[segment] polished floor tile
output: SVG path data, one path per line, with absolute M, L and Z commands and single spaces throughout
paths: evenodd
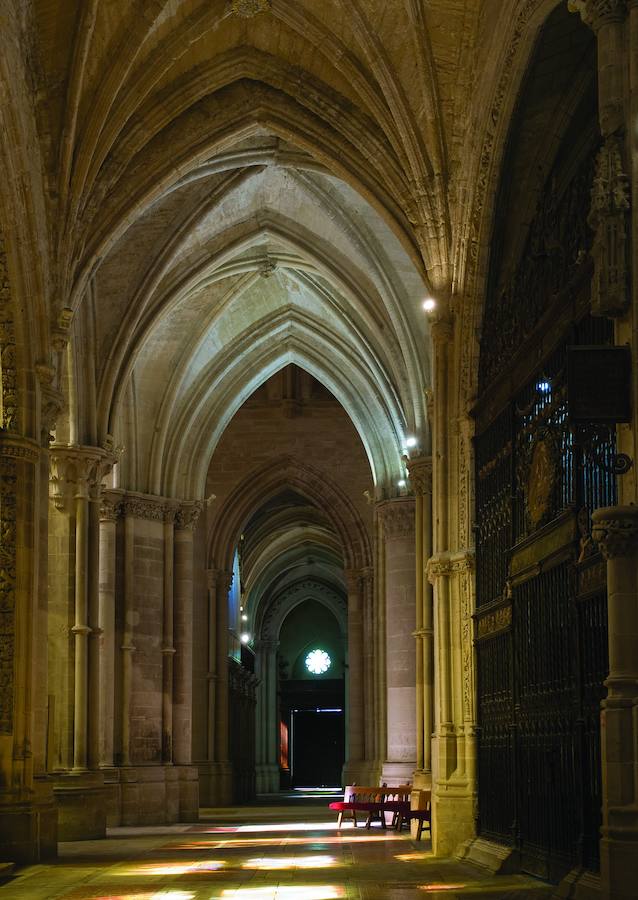
M 434 859 L 427 841 L 414 842 L 408 836 L 374 826 L 369 831 L 346 824 L 340 833 L 324 802 L 298 803 L 293 799 L 284 804 L 202 811 L 202 821 L 195 825 L 113 829 L 105 840 L 61 844 L 57 863 L 23 868 L 0 887 L 0 900 L 232 900 L 401 900 L 451 900 L 458 897 L 533 899 L 550 897 L 552 888 L 526 876 L 490 876 L 458 861 Z

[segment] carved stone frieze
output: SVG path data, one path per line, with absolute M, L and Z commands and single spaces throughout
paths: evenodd
M 594 232 L 594 241 L 592 251 L 594 262 L 594 275 L 592 281 L 591 307 L 593 315 L 612 316 L 623 314 L 629 304 L 627 244 L 627 217 L 630 205 L 629 196 L 629 180 L 623 165 L 622 138 L 617 135 L 608 136 L 599 151 L 596 161 L 596 167 L 591 194 L 591 205 L 588 221 Z
M 592 515 L 592 538 L 598 545 L 604 558 L 609 560 L 619 557 L 635 557 L 638 553 L 638 506 L 618 506 L 596 509 Z
M 406 464 L 408 471 L 410 480 L 415 494 L 420 495 L 431 495 L 432 491 L 432 457 L 417 457 L 412 459 L 405 457 Z
M 451 554 L 441 554 L 430 558 L 426 565 L 426 575 L 431 584 L 435 584 L 437 578 L 444 576 L 449 576 L 465 572 L 473 573 L 475 566 L 475 554 L 473 550 L 467 550 Z
M 17 386 L 16 351 L 15 336 L 11 296 L 6 256 L 3 236 L 0 231 L 0 370 L 1 380 L 0 427 L 7 431 L 18 431 L 18 409 Z
M 380 502 L 376 507 L 385 539 L 390 540 L 414 536 L 415 530 L 415 503 L 413 498 L 399 498 Z
M 0 734 L 9 734 L 13 733 L 15 631 L 15 610 L 17 581 L 16 572 L 17 544 L 17 463 L 15 457 L 0 452 Z
M 123 502 L 123 507 L 124 515 L 129 518 L 139 518 L 154 521 L 163 522 L 165 514 L 165 502 L 163 498 L 159 497 L 155 498 L 132 495 L 125 495 Z
M 496 610 L 487 613 L 479 618 L 477 622 L 477 638 L 483 638 L 494 635 L 511 627 L 512 621 L 512 608 L 509 604 Z

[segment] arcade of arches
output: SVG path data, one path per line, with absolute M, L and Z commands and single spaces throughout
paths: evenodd
M 199 807 L 223 806 L 299 784 L 405 782 L 432 793 L 434 855 L 463 857 L 498 871 L 525 871 L 558 885 L 560 896 L 630 898 L 638 881 L 638 401 L 638 279 L 638 2 L 632 0 L 97 0 L 3 0 L 0 9 L 0 858 L 22 863 L 51 858 L 58 841 L 100 837 L 108 826 L 195 822 Z

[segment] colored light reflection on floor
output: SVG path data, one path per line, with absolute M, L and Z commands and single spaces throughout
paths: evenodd
M 395 855 L 395 859 L 406 862 L 414 861 L 418 861 L 433 856 L 432 851 L 420 851 L 418 852 L 413 852 Z
M 242 868 L 250 869 L 271 870 L 302 868 L 325 868 L 337 865 L 337 861 L 334 856 L 324 855 L 311 855 L 309 856 L 267 857 L 250 859 L 242 864 Z
M 92 898 L 92 900 L 194 900 L 195 896 L 194 892 L 186 891 L 161 890 L 145 893 L 134 893 L 118 895 L 110 894 Z
M 329 836 L 315 837 L 267 838 L 241 839 L 241 838 L 218 841 L 213 844 L 205 841 L 193 841 L 169 844 L 170 851 L 195 851 L 203 849 L 226 850 L 233 847 L 249 849 L 274 845 L 285 847 L 291 846 L 323 845 L 340 845 L 344 843 L 345 838 Z M 394 841 L 403 840 L 399 835 L 371 834 L 365 831 L 361 836 L 356 838 L 357 844 Z M 348 835 L 348 841 L 353 840 L 352 835 Z
M 142 864 L 117 874 L 129 875 L 139 877 L 147 875 L 155 875 L 160 876 L 193 874 L 199 872 L 206 872 L 219 870 L 224 867 L 226 861 L 218 860 L 206 860 L 204 861 L 197 861 L 161 863 Z
M 280 886 L 231 889 L 223 891 L 218 897 L 222 898 L 231 897 L 235 900 L 337 900 L 346 896 L 345 888 L 334 885 L 320 885 L 306 886 L 302 885 L 286 886 Z
M 455 890 L 461 890 L 467 888 L 468 884 L 436 883 L 418 886 L 418 890 L 426 892 L 433 892 Z
M 319 830 L 337 831 L 337 826 L 335 821 L 330 822 L 309 822 L 252 824 L 232 826 L 220 826 L 201 829 L 201 833 L 211 834 L 222 833 L 268 833 Z M 352 823 L 343 824 L 342 829 L 353 827 Z

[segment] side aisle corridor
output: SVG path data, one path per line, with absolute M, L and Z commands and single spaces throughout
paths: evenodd
M 203 811 L 200 824 L 112 829 L 106 839 L 62 844 L 57 863 L 25 867 L 0 886 L 0 900 L 213 900 L 218 897 L 239 900 L 358 900 L 472 897 L 491 898 L 550 898 L 552 887 L 525 875 L 491 876 L 466 863 L 433 858 L 429 841 L 414 842 L 405 831 L 402 835 L 373 823 L 369 831 L 345 822 L 341 834 L 323 799 L 307 799 L 297 794 L 273 796 L 270 804 Z

